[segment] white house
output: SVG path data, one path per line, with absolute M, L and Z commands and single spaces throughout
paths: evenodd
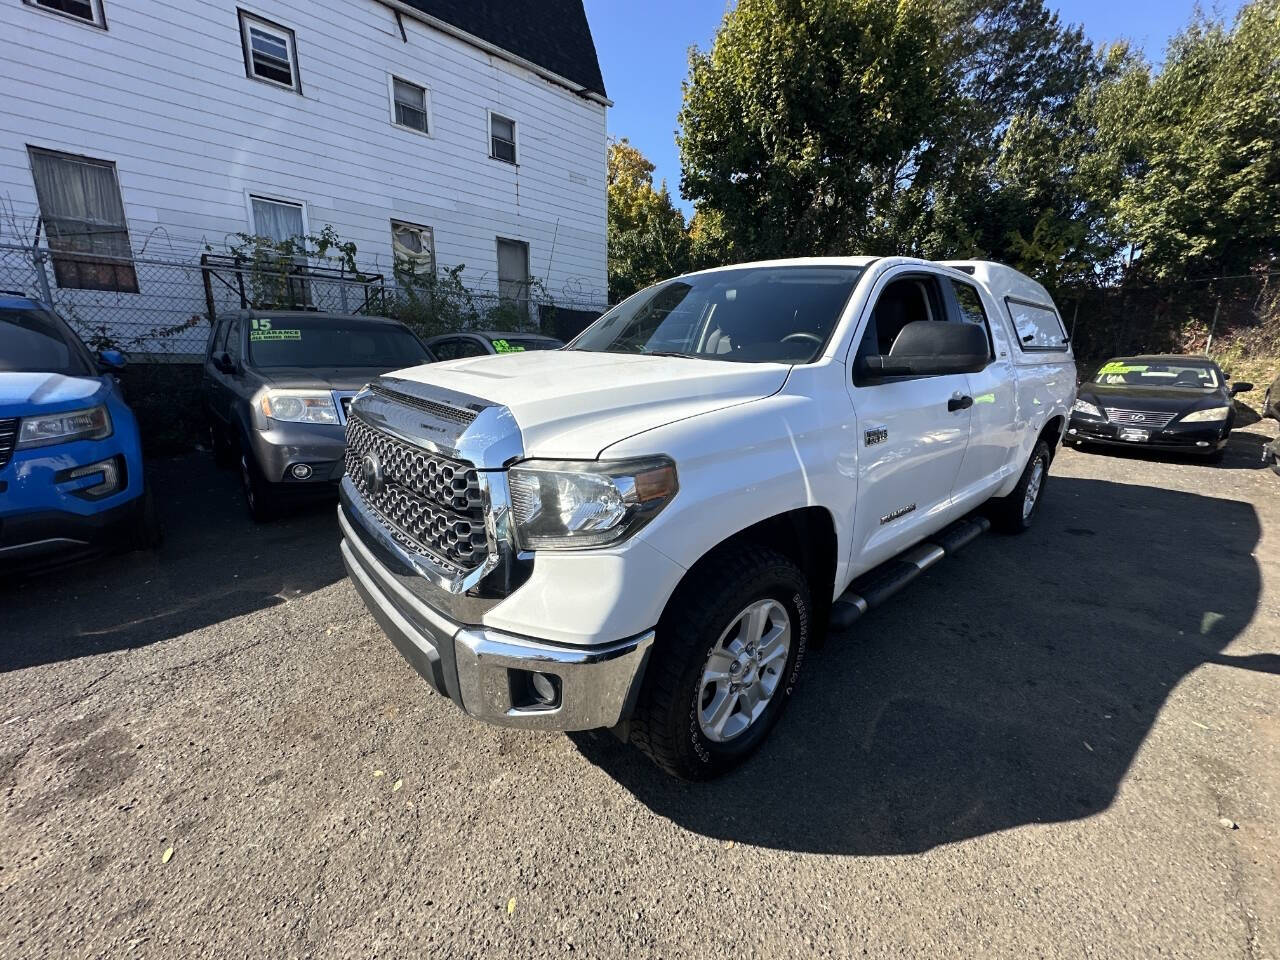
M 0 26 L 6 38 L 0 78 L 0 241 L 31 240 L 39 222 L 56 266 L 59 249 L 122 258 L 122 264 L 60 264 L 57 288 L 109 290 L 122 299 L 147 278 L 130 270 L 131 258 L 189 259 L 241 232 L 283 238 L 332 226 L 341 239 L 357 243 L 360 262 L 390 269 L 395 252 L 440 269 L 465 264 L 464 279 L 481 289 L 502 290 L 535 278 L 549 294 L 604 299 L 606 288 L 606 95 L 582 0 L 0 0 Z

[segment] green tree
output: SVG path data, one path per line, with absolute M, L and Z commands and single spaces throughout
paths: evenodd
M 652 177 L 655 167 L 624 138 L 610 143 L 607 168 L 608 256 L 609 298 L 615 302 L 654 282 L 687 271 L 690 265 L 690 240 L 683 214 L 673 203 L 665 183 L 655 190 Z
M 1128 163 L 1116 206 L 1114 229 L 1131 245 L 1139 272 L 1160 279 L 1239 273 L 1280 255 L 1280 61 L 1280 0 L 1255 0 L 1240 11 L 1232 29 L 1199 15 L 1171 42 L 1162 70 L 1156 75 L 1144 67 L 1123 87 L 1108 92 L 1115 98 L 1101 132 Z

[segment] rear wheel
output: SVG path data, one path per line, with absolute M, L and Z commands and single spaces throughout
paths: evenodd
M 639 701 L 630 726 L 630 739 L 667 772 L 687 780 L 705 780 L 723 774 L 748 758 L 764 741 L 792 695 L 806 651 L 813 614 L 807 582 L 802 572 L 784 556 L 766 548 L 748 546 L 693 575 L 681 588 L 664 614 Z
M 152 491 L 149 486 L 139 501 L 133 534 L 133 549 L 150 550 L 158 548 L 163 541 L 163 533 Z
M 1017 484 L 1008 496 L 990 501 L 988 512 L 994 528 L 1003 533 L 1020 533 L 1030 528 L 1038 510 L 1047 481 L 1051 457 L 1050 448 L 1044 440 L 1038 440 Z

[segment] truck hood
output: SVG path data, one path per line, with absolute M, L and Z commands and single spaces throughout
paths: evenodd
M 41 412 L 53 413 L 97 404 L 108 390 L 103 377 L 75 377 L 52 373 L 16 372 L 0 372 L 0 417 L 26 416 Z
M 781 388 L 791 368 L 782 364 L 752 364 L 689 358 L 558 350 L 502 354 L 425 365 L 397 372 L 397 377 L 468 394 L 509 408 L 521 430 L 527 456 L 567 459 L 597 458 L 609 445 L 661 425 L 771 395 Z

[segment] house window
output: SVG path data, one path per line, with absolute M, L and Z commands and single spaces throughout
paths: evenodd
M 250 199 L 253 227 L 256 235 L 268 238 L 277 243 L 282 243 L 303 238 L 306 234 L 304 207 L 302 203 L 286 201 L 251 195 Z
M 41 216 L 54 264 L 56 283 L 63 288 L 139 292 L 123 204 L 114 163 L 32 147 L 28 148 Z
M 497 238 L 497 255 L 499 298 L 502 303 L 515 306 L 521 315 L 527 317 L 528 313 L 529 287 L 529 258 L 528 243 L 501 238 Z
M 428 93 L 425 87 L 413 83 L 396 77 L 391 78 L 394 123 L 425 134 L 429 133 L 429 116 Z
M 514 164 L 517 162 L 515 125 L 515 121 L 491 112 L 490 117 L 491 149 L 491 158 Z
M 105 18 L 101 0 L 23 0 L 26 4 L 64 16 L 100 27 L 106 28 Z
M 301 92 L 296 61 L 294 31 L 239 10 L 242 40 L 247 76 Z
M 435 273 L 435 257 L 433 233 L 432 228 L 400 221 L 392 220 L 391 224 L 393 251 L 397 270 L 409 270 L 415 275 L 430 275 Z

